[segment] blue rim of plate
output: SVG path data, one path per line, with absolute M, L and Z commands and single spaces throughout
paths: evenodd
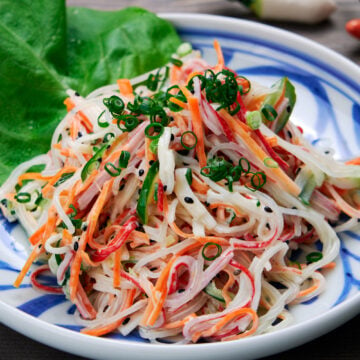
M 360 85 L 354 81 L 342 72 L 331 66 L 305 53 L 299 51 L 290 47 L 252 36 L 244 35 L 237 35 L 233 33 L 219 30 L 220 31 L 206 30 L 185 26 L 187 29 L 179 29 L 179 35 L 198 35 L 214 37 L 223 37 L 257 44 L 289 54 L 296 56 L 313 65 L 314 64 L 327 72 L 331 75 L 343 80 L 345 84 L 352 88 L 356 92 L 360 93 Z M 333 315 L 337 308 L 342 309 L 350 304 L 354 314 L 355 308 L 360 302 L 360 293 L 346 300 L 327 312 L 318 316 L 317 319 L 321 322 L 327 314 Z M 289 329 L 303 326 L 310 321 L 306 321 L 300 324 L 296 324 L 286 329 L 278 331 L 272 334 L 257 335 L 257 337 L 246 339 L 252 342 L 257 339 L 266 337 L 270 338 L 275 334 L 285 331 L 289 331 Z M 261 27 L 267 28 L 289 34 L 293 37 L 304 40 L 304 38 L 295 35 L 289 32 L 261 24 L 256 24 Z M 344 316 L 342 321 L 337 320 L 336 325 L 329 326 L 328 331 L 343 322 L 349 319 L 349 316 Z M 352 66 L 355 65 L 346 59 L 334 52 L 330 50 L 331 53 Z M 35 318 L 33 320 L 47 326 L 53 327 L 57 326 Z M 227 18 L 217 16 L 205 15 L 206 18 L 217 18 L 223 21 Z M 21 328 L 9 321 L 7 323 L 12 327 L 21 332 Z M 213 344 L 198 344 L 195 346 L 215 346 L 220 344 L 218 342 Z M 327 51 L 328 49 L 309 40 L 307 41 Z M 145 346 L 149 351 L 149 346 L 145 343 L 136 343 L 136 346 Z M 21 315 L 26 316 L 20 311 L 12 308 L 18 315 L 20 320 Z M 39 338 L 26 331 L 27 335 L 41 341 Z M 252 23 L 252 22 L 244 20 L 236 20 L 243 23 Z M 176 19 L 177 15 L 171 15 L 169 20 Z M 114 341 L 109 339 L 97 339 L 95 340 Z M 5 310 L 10 305 L 3 304 Z M 319 336 L 326 331 L 320 331 L 318 334 Z M 178 347 L 184 350 L 184 346 L 178 345 Z M 119 343 L 124 344 L 123 341 L 115 340 Z M 298 345 L 303 342 L 298 342 L 292 346 Z M 169 14 L 162 14 L 165 17 Z M 56 343 L 51 345 L 56 347 Z M 85 335 L 77 334 L 82 337 Z M 345 97 L 349 95 L 344 93 Z M 2 303 L 0 299 L 0 308 Z M 131 342 L 125 342 L 129 345 Z M 290 347 L 288 346 L 282 349 L 289 348 Z M 62 330 L 67 331 L 64 327 Z M 337 90 L 342 92 L 342 90 L 338 89 Z M 81 354 L 81 352 L 76 353 Z

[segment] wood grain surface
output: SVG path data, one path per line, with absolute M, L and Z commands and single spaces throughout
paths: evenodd
M 291 31 L 316 41 L 340 53 L 355 63 L 360 64 L 360 41 L 349 36 L 344 29 L 346 22 L 353 18 L 360 18 L 360 4 L 358 0 L 338 0 L 338 9 L 329 20 L 317 25 L 307 25 L 278 22 L 265 22 L 265 23 Z M 118 9 L 128 6 L 140 6 L 155 12 L 185 12 L 213 14 L 253 20 L 258 21 L 245 7 L 235 1 L 216 0 L 91 0 L 68 0 L 68 5 L 77 6 L 85 6 L 105 10 Z M 341 327 L 320 338 L 302 346 L 275 356 L 268 357 L 264 360 L 310 359 L 319 360 L 360 360 L 360 343 L 358 339 L 360 320 L 359 316 Z M 82 358 L 67 354 L 38 343 L 19 334 L 0 324 L 0 360 L 40 360 L 45 359 L 58 360 L 77 360 Z M 127 358 L 131 360 L 131 353 Z

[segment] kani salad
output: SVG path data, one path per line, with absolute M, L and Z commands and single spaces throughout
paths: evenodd
M 320 294 L 325 288 L 324 272 L 332 270 L 339 248 L 338 232 L 356 227 L 360 216 L 360 158 L 345 163 L 334 160 L 331 150 L 321 151 L 311 146 L 303 136 L 302 129 L 289 121 L 296 100 L 295 89 L 288 78 L 283 78 L 269 88 L 250 80 L 226 67 L 219 43 L 214 41 L 217 65 L 208 65 L 188 43 L 182 44 L 167 66 L 134 79 L 119 79 L 117 84 L 101 87 L 84 98 L 70 89 L 65 103 L 69 112 L 54 131 L 50 151 L 18 166 L 0 189 L 1 210 L 10 222 L 18 219 L 29 235 L 31 253 L 14 283 L 18 288 L 36 259 L 44 263 L 31 273 L 31 284 L 39 290 L 66 295 L 77 307 L 76 317 L 84 334 L 99 336 L 115 331 L 127 335 L 137 328 L 141 337 L 157 342 L 164 340 L 182 344 L 203 341 L 229 341 L 282 328 L 294 321 L 287 305 L 304 302 Z M 49 270 L 56 276 L 58 287 L 43 285 L 38 274 Z

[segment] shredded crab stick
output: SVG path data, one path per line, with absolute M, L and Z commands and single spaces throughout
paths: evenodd
M 291 122 L 291 111 L 296 97 L 289 79 L 284 78 L 271 89 L 238 75 L 226 66 L 220 43 L 214 41 L 217 64 L 208 64 L 186 43 L 167 65 L 137 79 L 119 79 L 116 84 L 96 90 L 85 99 L 70 89 L 65 104 L 69 112 L 56 130 L 50 151 L 41 157 L 20 165 L 0 189 L 0 210 L 9 221 L 18 220 L 29 234 L 30 254 L 14 283 L 17 288 L 24 281 L 30 281 L 36 290 L 51 293 L 64 293 L 77 307 L 75 318 L 85 335 L 102 336 L 115 331 L 126 335 L 136 328 L 142 337 L 151 341 L 194 343 L 202 339 L 209 341 L 231 341 L 276 329 L 275 320 L 289 321 L 284 307 L 313 299 L 326 288 L 326 276 L 334 267 L 339 245 L 337 232 L 352 230 L 360 217 L 360 158 L 343 163 L 319 152 L 304 140 L 302 133 Z M 39 274 L 50 270 L 57 279 L 57 286 L 42 284 Z M 294 250 L 307 259 L 301 264 L 291 261 Z M 44 169 L 37 172 L 29 169 L 40 162 Z M 287 297 L 284 303 L 284 293 L 273 282 L 286 287 Z M 39 258 L 46 263 L 40 267 L 33 265 Z M 351 217 L 344 222 L 341 211 Z M 319 240 L 323 244 L 321 252 L 316 246 Z

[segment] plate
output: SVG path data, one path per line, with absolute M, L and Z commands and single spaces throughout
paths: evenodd
M 132 360 L 143 359 L 145 351 L 147 359 L 168 359 L 169 355 L 174 359 L 188 358 L 193 359 L 240 359 L 252 359 L 282 351 L 306 342 L 331 330 L 357 314 L 360 308 L 360 231 L 341 233 L 342 243 L 335 270 L 328 273 L 326 292 L 305 304 L 293 306 L 291 310 L 297 321 L 292 326 L 275 332 L 231 342 L 188 345 L 156 345 L 147 343 L 135 333 L 126 338 L 117 334 L 102 338 L 94 338 L 80 334 L 72 316 L 75 307 L 61 295 L 41 294 L 32 289 L 27 276 L 19 289 L 14 289 L 11 285 L 27 256 L 28 249 L 24 232 L 19 225 L 7 223 L 3 216 L 0 220 L 0 320 L 10 327 L 36 340 L 64 351 L 91 358 L 112 359 L 128 358 L 131 353 Z M 226 64 L 238 73 L 269 86 L 282 76 L 288 76 L 296 86 L 298 101 L 293 114 L 293 122 L 302 126 L 307 137 L 316 146 L 332 146 L 338 159 L 348 159 L 360 155 L 360 95 L 360 69 L 354 64 L 329 49 L 294 34 L 268 26 L 243 20 L 208 15 L 162 14 L 174 24 L 184 40 L 192 43 L 195 49 L 199 49 L 208 62 L 215 63 L 216 56 L 212 46 L 213 39 L 217 38 L 222 46 Z M 49 278 L 44 280 L 50 283 L 55 280 Z

